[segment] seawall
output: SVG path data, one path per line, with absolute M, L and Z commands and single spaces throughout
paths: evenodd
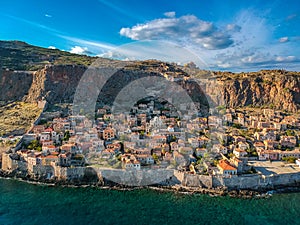
M 300 172 L 293 173 L 275 174 L 265 176 L 261 174 L 255 174 L 235 176 L 230 177 L 206 175 L 197 175 L 176 171 L 178 170 L 164 169 L 140 170 L 129 170 L 89 167 L 62 167 L 58 166 L 54 163 L 45 166 L 37 165 L 29 167 L 25 161 L 12 159 L 7 153 L 3 153 L 2 158 L 2 174 L 6 174 L 8 176 L 13 176 L 14 174 L 18 174 L 22 177 L 27 178 L 29 177 L 36 180 L 61 181 L 71 182 L 75 180 L 87 184 L 93 184 L 97 183 L 102 185 L 113 186 L 146 186 L 157 185 L 165 187 L 172 187 L 176 186 L 207 189 L 219 189 L 217 188 L 232 190 L 255 190 L 257 191 L 291 186 L 296 187 L 300 187 Z

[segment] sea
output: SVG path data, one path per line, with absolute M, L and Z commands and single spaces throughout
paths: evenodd
M 32 225 L 35 224 L 61 224 L 65 225 L 72 224 L 113 224 L 131 225 L 140 224 L 176 224 L 180 225 L 187 224 L 220 224 L 224 225 L 228 224 L 232 225 L 236 224 L 241 225 L 245 224 L 266 225 L 271 224 L 286 225 L 291 224 L 296 225 L 300 225 L 300 193 L 278 194 L 274 194 L 269 198 L 263 198 L 243 199 L 227 197 L 213 197 L 203 194 L 184 194 L 146 189 L 126 190 L 116 190 L 102 189 L 95 187 L 67 187 L 40 185 L 27 183 L 22 181 L 7 179 L 0 179 L 0 225 L 13 224 L 19 225 L 24 224 Z

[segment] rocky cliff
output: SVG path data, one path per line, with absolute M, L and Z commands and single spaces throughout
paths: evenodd
M 7 70 L 0 70 L 0 101 L 8 102 L 13 101 L 21 101 L 28 93 L 32 84 L 33 84 L 33 74 L 30 72 L 15 72 Z
M 300 106 L 300 74 L 295 72 L 288 72 L 279 70 L 275 71 L 264 71 L 248 74 L 248 76 L 240 76 L 237 78 L 231 78 L 219 79 L 222 83 L 222 94 L 224 97 L 225 104 L 229 107 L 249 106 L 259 107 L 263 106 L 278 109 L 294 112 L 298 110 Z
M 75 91 L 78 84 L 83 74 L 87 69 L 85 66 L 65 65 L 59 65 L 55 66 L 46 66 L 42 69 L 35 72 L 32 76 L 32 84 L 27 96 L 23 99 L 28 102 L 34 102 L 42 98 L 46 99 L 48 103 L 52 104 L 59 103 L 72 103 Z
M 289 111 L 290 112 L 296 112 L 300 107 L 300 72 L 295 72 L 280 70 L 263 70 L 258 72 L 240 73 L 218 72 L 212 72 L 208 71 L 205 73 L 201 70 L 201 77 L 194 73 L 191 76 L 195 78 L 201 85 L 212 105 L 224 105 L 227 107 L 242 107 L 246 106 L 255 107 L 265 107 Z
M 15 41 L 0 41 L 0 102 L 5 103 L 11 101 L 18 101 L 35 102 L 44 97 L 50 104 L 61 103 L 72 103 L 75 92 L 79 82 L 88 67 L 92 64 L 97 67 L 109 67 L 115 69 L 115 74 L 108 80 L 103 88 L 98 100 L 108 104 L 114 101 L 115 98 L 123 87 L 140 78 L 150 76 L 160 76 L 175 82 L 185 89 L 194 101 L 204 104 L 209 101 L 211 105 L 225 105 L 228 107 L 241 107 L 245 106 L 262 107 L 268 107 L 295 112 L 300 108 L 300 73 L 281 70 L 264 70 L 256 72 L 242 73 L 216 72 L 200 70 L 192 66 L 188 66 L 180 67 L 173 64 L 164 63 L 154 60 L 150 60 L 142 62 L 123 62 L 115 60 L 78 55 L 58 50 L 49 49 L 33 46 L 23 42 Z
M 1 85 L 6 88 L 1 89 L 0 101 L 14 101 L 21 100 L 27 102 L 35 102 L 44 98 L 49 104 L 66 103 L 72 103 L 74 98 L 75 93 L 79 83 L 84 74 L 87 70 L 88 67 L 76 65 L 46 65 L 44 68 L 34 72 L 29 73 L 13 71 L 3 71 L 0 75 Z M 120 64 L 116 65 L 119 69 L 114 70 L 114 74 L 107 80 L 100 93 L 97 101 L 106 104 L 111 105 L 122 89 L 131 83 L 141 78 L 152 77 L 159 77 L 164 79 L 164 74 L 167 73 L 170 77 L 175 76 L 182 79 L 179 79 L 175 82 L 179 85 L 189 94 L 194 101 L 202 104 L 207 105 L 206 99 L 197 83 L 191 80 L 186 80 L 183 78 L 189 76 L 179 69 L 169 64 L 156 61 L 153 62 L 148 61 L 144 62 Z M 169 86 L 168 89 L 175 92 L 176 86 L 173 87 Z M 86 90 L 87 96 L 89 91 L 89 90 L 88 86 Z M 98 82 L 97 78 L 91 82 Z M 90 74 L 93 69 L 89 69 L 89 74 Z M 101 76 L 101 72 L 97 75 Z
M 131 82 L 142 77 L 153 76 L 162 76 L 167 73 L 169 77 L 178 77 L 187 78 L 176 82 L 184 88 L 188 92 L 192 99 L 203 103 L 204 93 L 211 104 L 220 105 L 225 105 L 228 107 L 241 107 L 245 106 L 262 107 L 268 107 L 295 112 L 300 108 L 300 74 L 296 72 L 288 72 L 279 70 L 275 71 L 262 71 L 254 73 L 243 73 L 239 74 L 223 73 L 215 73 L 204 79 L 197 77 L 194 80 L 189 78 L 189 75 L 169 64 L 156 62 L 156 67 L 152 61 L 152 65 L 145 68 L 140 68 L 141 62 L 137 66 L 132 64 L 120 69 L 109 79 L 104 87 L 98 100 L 107 104 L 112 103 L 120 90 Z M 50 104 L 61 103 L 72 103 L 75 92 L 78 84 L 87 67 L 78 65 L 49 65 L 35 72 L 0 71 L 0 101 L 11 101 L 22 100 L 28 102 L 35 102 L 44 97 Z M 166 71 L 161 70 L 162 65 L 168 67 Z M 148 65 L 149 61 L 143 64 Z

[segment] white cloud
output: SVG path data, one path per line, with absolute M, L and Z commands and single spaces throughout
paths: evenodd
M 162 41 L 139 41 L 135 42 L 121 46 L 104 54 L 99 55 L 103 57 L 116 59 L 123 60 L 142 60 L 155 59 L 168 62 L 174 62 L 184 64 L 192 61 L 202 68 L 208 69 L 208 67 L 202 59 L 197 55 L 191 51 L 187 49 L 170 42 Z
M 287 57 L 281 56 L 277 56 L 275 60 L 275 61 L 280 62 L 289 62 L 297 60 L 296 59 L 296 57 L 294 56 L 285 56 Z
M 71 48 L 70 52 L 76 54 L 88 54 L 89 52 L 88 53 L 88 48 L 86 47 L 75 46 Z
M 56 49 L 56 47 L 54 46 L 49 46 L 48 49 Z
M 175 17 L 176 13 L 173 11 L 169 12 L 165 12 L 164 14 L 167 18 L 168 17 L 172 18 Z
M 134 40 L 158 40 L 156 41 L 166 40 L 175 43 L 196 53 L 199 59 L 201 58 L 204 63 L 198 64 L 199 68 L 220 69 L 225 69 L 235 71 L 246 71 L 267 68 L 282 68 L 287 65 L 291 66 L 297 62 L 300 57 L 285 55 L 290 51 L 292 42 L 282 45 L 275 41 L 273 36 L 276 26 L 266 19 L 268 15 L 249 10 L 244 10 L 235 16 L 230 23 L 217 26 L 213 23 L 208 21 L 203 21 L 192 15 L 178 17 L 156 19 L 143 24 L 138 24 L 130 28 L 122 28 L 119 33 Z M 153 46 L 150 50 L 146 50 L 142 47 L 138 47 L 136 51 L 121 50 L 122 58 L 139 59 L 151 58 L 166 59 L 170 59 L 174 62 L 181 62 L 186 58 L 175 56 L 174 51 L 170 48 L 163 48 L 160 46 Z M 183 54 L 179 51 L 182 56 Z M 161 52 L 165 55 L 164 57 Z
M 45 14 L 45 17 L 51 18 L 53 16 L 49 14 Z
M 279 68 L 294 69 L 296 68 L 299 61 L 299 55 L 292 56 L 286 54 L 293 54 L 297 51 L 298 47 L 295 42 L 289 41 L 289 37 L 282 37 L 281 41 L 273 36 L 275 32 L 278 28 L 276 22 L 265 19 L 268 18 L 268 14 L 258 12 L 249 10 L 244 10 L 237 15 L 232 22 L 240 28 L 239 32 L 235 32 L 231 34 L 234 43 L 230 48 L 218 50 L 214 56 L 209 59 L 211 67 L 236 71 L 251 71 L 261 69 Z M 232 27 L 227 25 L 227 29 Z M 283 45 L 284 42 L 289 42 Z M 300 69 L 298 64 L 298 70 Z
M 300 70 L 300 61 L 299 46 L 297 42 L 300 38 L 296 37 L 282 37 L 278 40 L 274 35 L 279 28 L 277 22 L 269 19 L 271 11 L 259 11 L 248 9 L 240 11 L 237 15 L 233 15 L 232 19 L 225 24 L 221 21 L 216 23 L 201 20 L 195 16 L 189 15 L 178 17 L 171 17 L 155 19 L 146 23 L 136 25 L 132 27 L 124 28 L 120 29 L 120 34 L 133 40 L 152 41 L 169 41 L 196 53 L 198 57 L 205 62 L 201 65 L 198 64 L 199 68 L 228 70 L 235 71 L 252 71 L 261 69 L 284 68 L 294 70 Z M 184 56 L 180 59 L 178 55 L 174 56 L 174 51 L 170 48 L 163 48 L 160 46 L 154 46 L 146 51 L 141 47 L 137 48 L 136 51 L 121 50 L 122 58 L 139 59 L 153 58 L 164 59 L 169 54 L 169 61 L 176 62 L 183 62 Z M 120 56 L 115 52 L 114 56 Z M 161 55 L 162 51 L 165 56 Z
M 289 41 L 289 38 L 287 37 L 281 37 L 279 40 L 280 43 L 284 43 Z
M 105 51 L 114 49 L 115 47 L 114 45 L 101 42 L 97 41 L 93 41 L 81 39 L 79 38 L 73 37 L 62 35 L 57 35 L 60 37 L 64 39 L 68 40 L 77 44 L 84 45 L 89 47 L 89 49 L 92 48 L 97 48 L 97 50 Z
M 238 32 L 241 30 L 241 27 L 235 24 L 228 24 L 226 27 L 226 29 L 227 31 Z
M 221 49 L 226 48 L 232 45 L 233 41 L 230 34 L 225 30 L 227 29 L 222 30 L 218 28 L 211 22 L 200 20 L 196 16 L 192 15 L 188 15 L 177 18 L 159 18 L 143 24 L 139 24 L 130 28 L 123 28 L 120 30 L 120 34 L 129 38 L 133 40 L 168 40 L 177 42 L 190 43 L 201 46 L 205 49 Z

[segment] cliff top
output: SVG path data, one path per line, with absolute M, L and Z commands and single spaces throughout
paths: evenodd
M 5 69 L 27 71 L 35 71 L 40 69 L 47 65 L 78 65 L 89 66 L 97 60 L 97 66 L 122 67 L 126 70 L 142 70 L 150 72 L 163 72 L 161 73 L 171 72 L 175 75 L 181 76 L 189 76 L 197 78 L 216 78 L 224 81 L 232 79 L 248 78 L 258 76 L 271 77 L 283 75 L 288 76 L 300 75 L 300 72 L 296 72 L 281 70 L 263 70 L 255 72 L 245 72 L 237 73 L 218 71 L 212 71 L 202 70 L 196 67 L 194 63 L 189 63 L 184 66 L 179 66 L 173 63 L 165 63 L 157 60 L 135 61 L 128 62 L 96 57 L 75 54 L 57 49 L 50 49 L 31 45 L 21 41 L 0 41 L 0 68 Z
M 56 49 L 51 49 L 34 46 L 20 41 L 0 41 L 0 68 L 13 70 L 34 71 L 43 68 L 45 65 L 50 64 L 58 65 L 61 64 L 68 64 L 83 65 L 88 66 L 97 58 L 88 56 L 74 54 Z

